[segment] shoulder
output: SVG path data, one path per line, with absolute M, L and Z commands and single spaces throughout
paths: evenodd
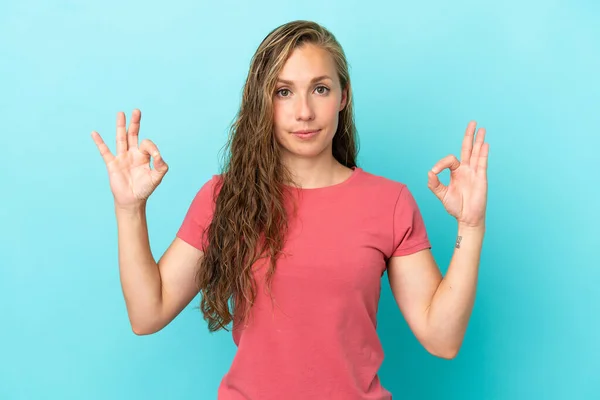
M 198 191 L 198 195 L 205 194 L 205 195 L 209 193 L 216 196 L 220 190 L 222 186 L 223 180 L 223 174 L 214 174 L 208 179 L 203 181 L 200 185 Z
M 376 193 L 380 195 L 391 196 L 397 196 L 408 186 L 402 181 L 396 180 L 385 176 L 376 174 L 362 169 L 360 169 L 359 179 L 357 179 L 357 185 L 364 193 Z
M 214 174 L 208 178 L 204 178 L 196 187 L 192 202 L 190 206 L 193 212 L 197 213 L 203 210 L 214 208 L 218 194 L 219 194 L 222 184 L 222 175 Z
M 380 175 L 361 169 L 359 178 L 355 186 L 357 189 L 355 195 L 360 197 L 370 203 L 379 205 L 383 207 L 390 206 L 396 210 L 416 207 L 416 201 L 408 185 L 403 181 Z

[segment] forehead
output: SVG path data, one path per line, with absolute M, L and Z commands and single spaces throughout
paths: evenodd
M 315 77 L 325 75 L 333 77 L 337 75 L 334 60 L 330 53 L 322 48 L 311 44 L 307 44 L 293 50 L 292 54 L 290 55 L 278 77 L 280 79 L 298 82 L 309 82 Z

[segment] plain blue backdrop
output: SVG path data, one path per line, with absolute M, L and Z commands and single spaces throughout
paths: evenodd
M 239 104 L 241 91 L 253 52 L 266 34 L 280 24 L 297 19 L 315 20 L 333 31 L 345 49 L 351 68 L 361 149 L 358 162 L 365 170 L 407 183 L 419 203 L 442 273 L 447 269 L 455 241 L 456 223 L 427 187 L 427 170 L 448 153 L 458 155 L 465 127 L 472 118 L 485 128 L 490 145 L 488 218 L 476 304 L 461 352 L 455 360 L 438 359 L 426 352 L 411 333 L 394 302 L 384 276 L 378 328 L 386 356 L 380 374 L 383 384 L 399 399 L 600 399 L 600 335 L 598 171 L 600 136 L 600 4 L 594 1 L 430 1 L 422 2 L 292 1 L 218 2 L 179 0 L 161 2 L 3 0 L 0 4 L 0 228 L 0 399 L 212 399 L 236 352 L 229 332 L 210 334 L 197 309 L 198 297 L 162 332 L 139 338 L 129 326 L 118 274 L 116 224 L 106 170 L 89 133 L 98 130 L 114 152 L 115 119 L 117 111 L 143 110 L 141 137 L 155 140 L 171 170 L 149 201 L 148 217 L 152 251 L 157 259 L 173 239 L 190 202 L 200 185 L 220 170 L 220 152 Z

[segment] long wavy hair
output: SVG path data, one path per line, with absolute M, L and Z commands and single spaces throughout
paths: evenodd
M 347 89 L 347 104 L 340 113 L 336 132 L 333 139 L 333 157 L 348 168 L 355 167 L 358 149 L 348 66 L 344 51 L 332 33 L 319 24 L 309 21 L 293 21 L 277 27 L 266 36 L 251 59 L 249 71 L 243 90 L 240 109 L 231 127 L 226 145 L 225 161 L 219 183 L 215 210 L 212 221 L 206 230 L 208 244 L 197 275 L 197 283 L 201 296 L 200 308 L 211 332 L 226 328 L 231 321 L 245 321 L 248 316 L 256 295 L 256 283 L 252 271 L 254 263 L 263 257 L 271 261 L 265 276 L 268 290 L 270 290 L 277 259 L 284 245 L 288 219 L 284 202 L 285 186 L 293 182 L 292 176 L 280 160 L 280 149 L 274 134 L 273 102 L 278 74 L 293 51 L 304 44 L 312 44 L 326 50 L 333 57 L 342 89 Z

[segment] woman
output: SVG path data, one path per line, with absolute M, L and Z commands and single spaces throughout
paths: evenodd
M 393 294 L 412 331 L 429 352 L 443 358 L 453 358 L 460 347 L 473 306 L 478 266 L 485 228 L 488 144 L 484 142 L 485 131 L 481 128 L 474 143 L 475 123 L 467 125 L 460 161 L 451 155 L 441 160 L 429 172 L 428 186 L 458 222 L 458 236 L 448 273 L 443 279 L 431 252 L 431 247 L 419 209 L 405 184 L 368 173 L 356 165 L 357 145 L 350 80 L 344 52 L 334 36 L 320 25 L 307 21 L 295 21 L 276 28 L 263 40 L 252 59 L 237 120 L 232 126 L 225 170 L 205 183 L 196 195 L 172 244 L 156 264 L 150 249 L 145 214 L 146 201 L 169 170 L 155 145 L 149 140 L 138 141 L 141 113 L 135 109 L 127 131 L 123 112 L 117 115 L 117 155 L 112 155 L 97 132 L 91 133 L 108 167 L 118 225 L 119 263 L 121 280 L 131 325 L 136 335 L 151 334 L 165 327 L 200 292 L 201 310 L 212 332 L 233 323 L 233 338 L 239 349 L 219 388 L 219 399 L 391 399 L 391 395 L 380 383 L 377 373 L 384 356 L 375 328 L 381 277 L 387 271 Z M 445 167 L 451 169 L 451 182 L 446 188 L 436 177 Z

